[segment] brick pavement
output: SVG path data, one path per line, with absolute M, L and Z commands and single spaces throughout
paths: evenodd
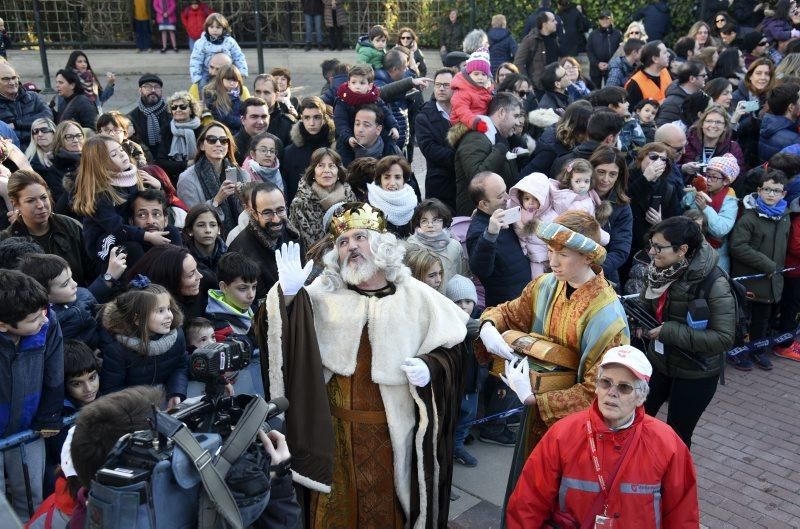
M 697 471 L 702 526 L 712 529 L 800 528 L 800 451 L 795 448 L 800 433 L 800 363 L 774 357 L 775 369 L 769 373 L 756 369 L 748 374 L 727 368 L 727 385 L 720 387 L 694 433 L 692 451 Z M 453 529 L 488 529 L 499 527 L 500 507 L 484 499 L 452 519 L 449 526 Z M 480 466 L 484 472 L 491 471 L 492 462 L 481 458 Z M 666 406 L 659 417 L 665 419 Z M 454 486 L 464 486 L 455 479 Z M 504 460 L 501 467 L 508 468 Z

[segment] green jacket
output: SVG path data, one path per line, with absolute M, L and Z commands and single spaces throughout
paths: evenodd
M 457 124 L 448 131 L 447 140 L 455 150 L 454 166 L 456 189 L 456 214 L 462 216 L 470 216 L 475 207 L 469 196 L 468 187 L 472 178 L 480 172 L 489 171 L 496 173 L 502 177 L 508 189 L 515 185 L 519 179 L 516 160 L 507 160 L 508 143 L 497 133 L 494 145 L 489 139 L 486 134 L 475 131 L 470 131 L 462 124 Z
M 784 267 L 791 223 L 788 209 L 780 218 L 770 218 L 758 213 L 754 194 L 744 198 L 743 202 L 745 210 L 740 219 L 736 222 L 729 238 L 729 249 L 731 261 L 731 275 L 735 277 L 763 273 L 770 274 Z M 784 279 L 782 273 L 775 273 L 771 277 L 743 281 L 744 286 L 754 295 L 754 301 L 762 303 L 777 303 L 781 297 Z
M 688 268 L 681 277 L 669 286 L 663 314 L 664 320 L 659 339 L 664 345 L 664 354 L 655 352 L 655 340 L 648 345 L 647 356 L 654 368 L 666 376 L 687 379 L 699 379 L 718 375 L 721 367 L 721 354 L 732 348 L 734 340 L 735 315 L 734 300 L 727 279 L 720 277 L 713 284 L 708 296 L 710 315 L 708 326 L 703 330 L 692 329 L 686 323 L 688 307 L 704 278 L 717 266 L 718 254 L 705 240 L 690 261 Z M 643 291 L 640 298 L 647 306 L 652 314 L 656 313 L 658 299 L 646 300 Z
M 355 45 L 359 63 L 363 63 L 371 65 L 374 70 L 376 71 L 383 68 L 383 60 L 385 55 L 385 51 L 376 49 L 368 39 L 359 39 L 359 42 Z

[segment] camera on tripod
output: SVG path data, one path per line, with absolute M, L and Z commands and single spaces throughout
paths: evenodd
M 246 340 L 234 337 L 229 337 L 225 341 L 208 344 L 197 349 L 191 354 L 189 364 L 190 378 L 207 383 L 207 394 L 209 385 L 214 386 L 220 382 L 220 378 L 226 373 L 243 369 L 250 364 L 252 353 L 250 345 Z

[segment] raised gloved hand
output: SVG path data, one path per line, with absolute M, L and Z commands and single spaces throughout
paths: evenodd
M 294 242 L 289 242 L 288 245 L 284 242 L 279 249 L 275 251 L 275 258 L 278 270 L 279 279 L 279 283 L 285 296 L 294 296 L 304 285 L 313 268 L 313 261 L 309 260 L 303 268 L 300 257 L 300 245 Z
M 529 371 L 529 365 L 526 358 L 521 358 L 515 363 L 508 361 L 505 362 L 505 375 L 501 375 L 501 379 L 516 393 L 522 404 L 529 405 L 533 403 L 529 401 L 535 396 L 532 389 Z
M 515 358 L 512 353 L 513 349 L 508 345 L 494 326 L 490 323 L 486 323 L 481 328 L 479 336 L 487 350 L 491 353 L 507 360 L 514 360 Z
M 421 359 L 412 357 L 405 360 L 400 367 L 405 373 L 408 379 L 409 383 L 417 387 L 425 387 L 430 381 L 430 371 L 427 365 Z

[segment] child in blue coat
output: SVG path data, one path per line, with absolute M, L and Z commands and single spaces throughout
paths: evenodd
M 202 36 L 195 42 L 190 59 L 189 71 L 192 82 L 198 84 L 198 89 L 202 90 L 209 80 L 208 69 L 212 56 L 218 53 L 224 53 L 231 57 L 233 63 L 239 70 L 242 76 L 247 77 L 249 72 L 245 56 L 236 40 L 231 35 L 230 25 L 225 17 L 218 13 L 213 13 L 206 18 Z

